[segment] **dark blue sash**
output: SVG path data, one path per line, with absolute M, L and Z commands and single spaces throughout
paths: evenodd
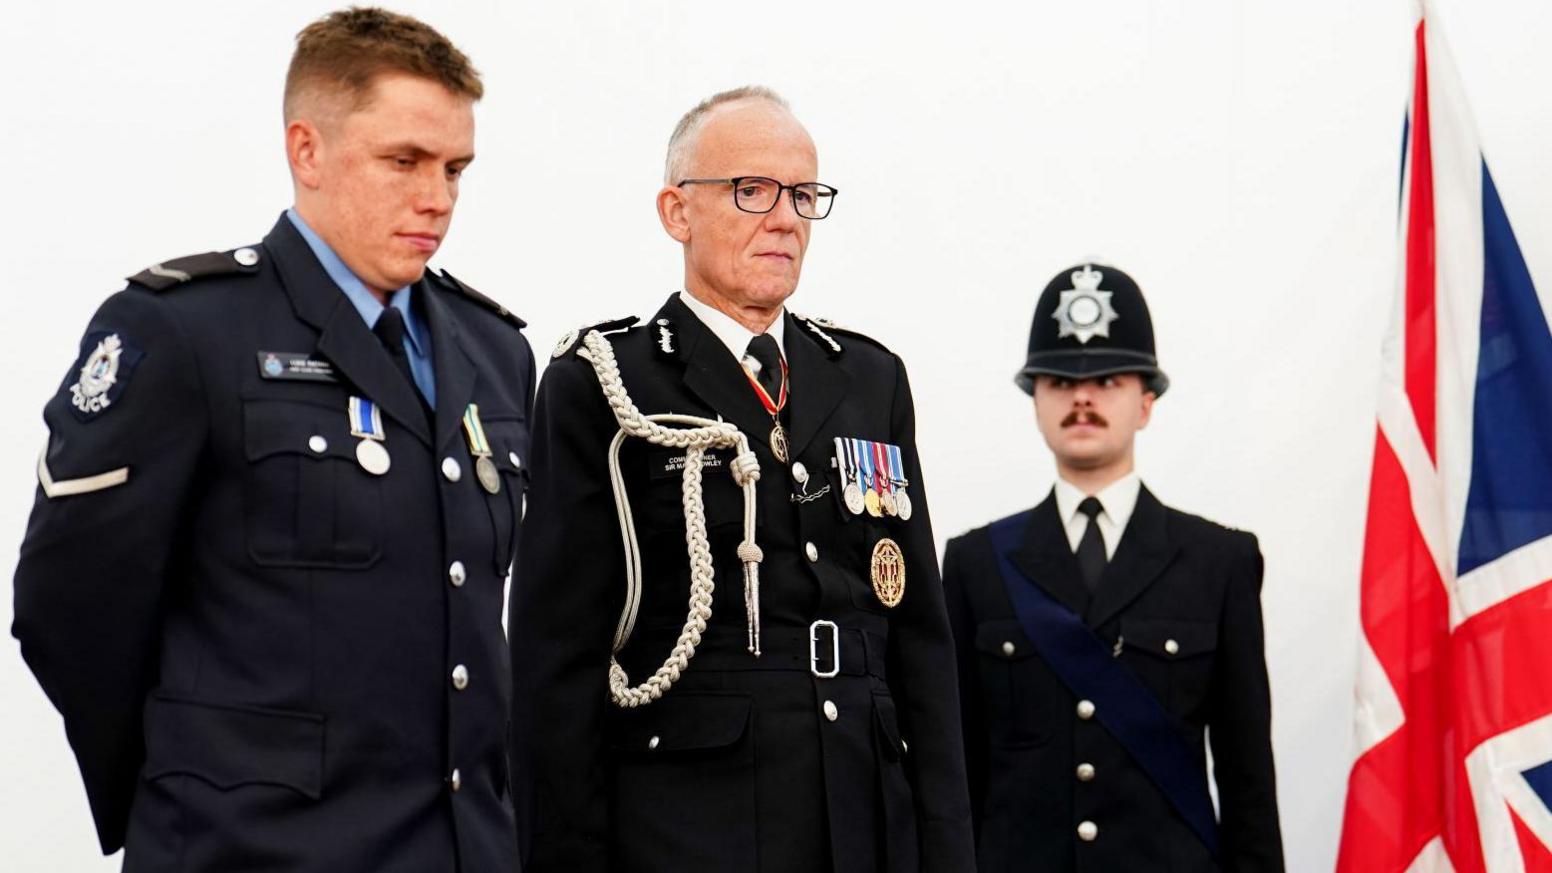
M 1017 549 L 1032 514 L 1031 510 L 993 523 L 989 528 L 991 542 L 1014 610 L 1021 626 L 1046 663 L 1075 696 L 1094 702 L 1096 718 L 1147 774 L 1215 858 L 1218 854 L 1217 823 L 1208 792 L 1205 758 L 1199 743 L 1190 742 L 1187 730 L 1170 715 L 1148 687 L 1113 655 L 1111 649 L 1081 619 L 1019 570 L 1009 557 Z

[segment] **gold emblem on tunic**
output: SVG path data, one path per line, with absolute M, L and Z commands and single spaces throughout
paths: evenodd
M 883 605 L 892 608 L 898 605 L 903 598 L 906 580 L 906 571 L 902 552 L 898 544 L 892 539 L 885 538 L 878 541 L 873 551 L 871 562 L 871 579 L 874 592 Z

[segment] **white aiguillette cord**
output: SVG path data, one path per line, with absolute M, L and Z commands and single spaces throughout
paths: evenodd
M 623 384 L 611 343 L 599 331 L 588 331 L 578 355 L 591 363 L 620 428 L 609 446 L 609 469 L 625 555 L 627 591 L 612 648 L 609 677 L 610 697 L 621 707 L 631 708 L 650 703 L 665 694 L 689 664 L 711 617 L 715 575 L 706 533 L 702 484 L 704 453 L 709 449 L 733 448 L 737 451 L 729 469 L 744 495 L 744 538 L 736 550 L 744 569 L 745 601 L 750 653 L 760 656 L 759 566 L 764 554 L 755 541 L 756 511 L 756 484 L 760 476 L 759 464 L 746 436 L 730 423 L 691 416 L 670 414 L 644 415 L 632 402 Z M 682 494 L 691 574 L 688 615 L 682 631 L 665 663 L 642 684 L 634 686 L 615 656 L 630 641 L 640 604 L 642 580 L 640 548 L 619 462 L 619 450 L 626 437 L 640 437 L 653 444 L 686 450 Z M 686 426 L 676 428 L 664 427 L 659 422 Z

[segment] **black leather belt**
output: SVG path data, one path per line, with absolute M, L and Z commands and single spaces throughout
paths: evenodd
M 807 673 L 823 680 L 839 675 L 854 676 L 872 675 L 880 679 L 886 679 L 887 641 L 885 635 L 853 628 L 840 627 L 831 621 L 819 620 L 805 628 L 765 626 L 761 632 L 761 654 L 758 658 L 747 650 L 748 636 L 743 628 L 707 628 L 687 671 L 790 671 Z M 640 653 L 655 653 L 672 647 L 676 641 L 678 628 L 670 636 L 667 631 L 638 633 L 626 649 L 627 657 Z

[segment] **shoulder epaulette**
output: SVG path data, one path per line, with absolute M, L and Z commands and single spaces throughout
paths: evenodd
M 182 257 L 152 265 L 139 273 L 128 277 L 128 281 L 157 292 L 200 279 L 228 275 L 257 274 L 259 267 L 260 257 L 258 248 L 245 247 L 225 252 L 210 252 Z
M 614 319 L 584 326 L 567 331 L 560 339 L 552 352 L 552 358 L 559 359 L 571 352 L 579 345 L 582 338 L 591 331 L 597 330 L 601 333 L 607 333 L 631 327 L 637 324 L 639 320 L 635 315 L 623 318 Z
M 526 327 L 526 321 L 513 313 L 500 303 L 474 289 L 455 277 L 444 269 L 440 271 L 440 278 L 445 286 L 458 293 L 473 302 L 493 312 L 504 320 L 520 329 Z
M 876 339 L 853 329 L 840 325 L 829 319 L 805 316 L 792 312 L 794 317 L 804 328 L 828 353 L 831 358 L 839 357 L 843 351 L 843 347 L 832 334 L 840 334 L 860 339 L 887 351 L 886 347 Z

